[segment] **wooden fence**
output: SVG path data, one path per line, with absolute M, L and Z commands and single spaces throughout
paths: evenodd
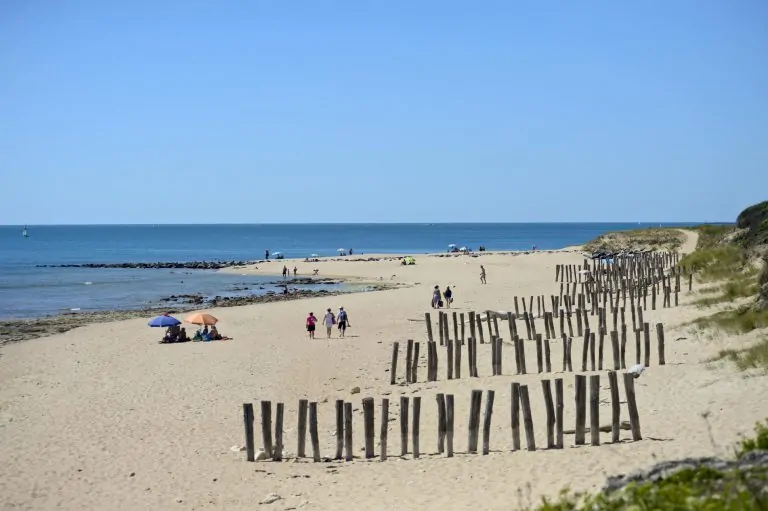
M 574 434 L 574 445 L 586 445 L 586 433 L 590 432 L 590 444 L 596 446 L 601 444 L 600 431 L 611 431 L 611 443 L 620 443 L 621 429 L 629 429 L 634 442 L 642 439 L 634 385 L 634 374 L 623 373 L 626 404 L 629 421 L 621 421 L 621 405 L 617 372 L 611 371 L 608 375 L 611 405 L 611 423 L 607 426 L 600 426 L 600 375 L 575 375 L 575 426 L 573 430 L 565 430 L 564 413 L 563 378 L 554 379 L 555 397 L 553 401 L 552 381 L 548 379 L 540 380 L 546 413 L 546 449 L 559 449 L 564 447 L 564 434 Z M 521 450 L 521 418 L 528 452 L 537 450 L 530 401 L 532 397 L 528 386 L 515 382 L 511 384 L 510 403 L 510 446 L 513 451 Z M 410 453 L 415 460 L 422 454 L 420 442 L 420 423 L 422 411 L 422 396 L 401 396 L 399 401 L 400 431 L 400 443 L 399 456 L 404 457 Z M 260 401 L 263 451 L 270 460 L 279 461 L 284 460 L 284 403 L 277 403 L 273 430 L 272 401 Z M 332 458 L 321 454 L 318 429 L 318 403 L 301 399 L 298 408 L 297 447 L 296 458 L 306 458 L 306 438 L 308 425 L 313 461 L 318 462 Z M 437 429 L 437 452 L 451 458 L 455 452 L 454 426 L 455 422 L 454 395 L 438 393 L 436 397 Z M 335 406 L 336 447 L 333 459 L 351 461 L 356 457 L 353 436 L 353 404 L 337 399 Z M 467 454 L 477 454 L 478 448 L 483 391 L 474 389 L 471 393 L 468 422 Z M 374 398 L 362 398 L 364 425 L 364 458 L 376 458 L 375 445 L 376 428 Z M 388 397 L 381 399 L 379 437 L 379 459 L 387 460 L 389 447 L 388 438 L 390 417 Z M 491 444 L 490 433 L 495 402 L 495 391 L 487 390 L 482 427 L 482 454 L 488 455 Z M 243 403 L 247 461 L 255 461 L 254 412 L 252 403 Z M 589 410 L 589 427 L 587 427 L 587 410 Z M 586 388 L 589 379 L 589 396 Z
M 499 316 L 491 313 L 486 314 L 490 343 L 486 343 L 480 314 L 469 312 L 470 336 L 465 339 L 464 314 L 453 312 L 453 340 L 448 327 L 448 313 L 439 312 L 439 324 L 445 325 L 440 331 L 440 343 L 445 349 L 441 350 L 432 338 L 432 326 L 430 313 L 425 314 L 428 332 L 427 351 L 427 381 L 437 381 L 440 364 L 439 352 L 444 350 L 446 379 L 460 379 L 463 374 L 473 377 L 479 377 L 477 362 L 478 344 L 491 344 L 491 375 L 503 375 L 505 346 L 513 351 L 514 374 L 528 374 L 526 358 L 526 341 L 518 334 L 517 319 L 512 313 L 507 313 L 507 318 L 510 342 L 505 342 L 499 335 Z M 600 371 L 604 369 L 605 344 L 610 343 L 613 370 L 626 369 L 628 353 L 628 326 L 622 313 L 620 330 L 614 320 L 613 330 L 606 332 L 606 314 L 599 314 L 595 332 L 591 331 L 587 313 L 583 315 L 585 327 L 582 331 L 582 314 L 577 316 L 577 331 L 581 341 L 581 371 Z M 552 373 L 552 348 L 550 340 L 557 339 L 552 313 L 545 313 L 543 320 L 546 337 L 536 331 L 536 322 L 534 316 L 524 315 L 523 320 L 528 340 L 535 341 L 537 373 Z M 403 367 L 405 383 L 417 383 L 421 343 L 408 340 L 404 347 L 405 363 L 401 365 L 400 342 L 394 342 L 390 370 L 390 385 L 398 384 L 398 366 Z M 641 307 L 638 312 L 641 327 L 634 330 L 634 363 L 650 367 L 652 348 L 650 324 L 643 321 Z M 562 354 L 562 372 L 573 372 L 573 328 L 570 315 L 567 320 L 569 335 L 565 333 L 564 316 L 560 316 L 560 346 Z M 657 358 L 658 365 L 666 365 L 664 326 L 661 322 L 655 325 Z M 461 318 L 462 327 L 459 331 L 457 317 Z M 463 352 L 464 345 L 467 351 L 465 363 Z

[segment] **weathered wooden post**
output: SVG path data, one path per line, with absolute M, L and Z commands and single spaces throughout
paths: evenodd
M 364 398 L 362 403 L 363 407 L 364 417 L 365 452 L 366 459 L 370 459 L 374 457 L 374 442 L 375 428 L 374 405 L 374 399 L 369 397 L 370 398 Z
M 589 343 L 591 336 L 591 332 L 588 326 L 585 330 L 583 349 L 582 358 L 582 371 L 587 371 L 587 366 L 589 347 Z
M 272 442 L 272 428 L 271 405 L 271 401 L 262 400 L 260 403 L 261 407 L 262 431 L 262 439 L 265 455 L 271 458 L 273 453 Z
M 336 424 L 336 450 L 335 459 L 341 460 L 343 456 L 344 434 L 344 400 L 335 400 Z
M 590 378 L 590 421 L 591 445 L 596 446 L 600 446 L 599 404 L 600 375 L 592 375 Z
M 247 461 L 251 462 L 255 461 L 255 450 L 254 433 L 253 424 L 254 420 L 253 403 L 243 403 L 243 410 L 245 434 L 246 456 Z
M 645 367 L 650 367 L 650 340 L 649 323 L 643 323 L 644 343 L 644 349 Z
M 665 343 L 663 327 L 663 323 L 657 323 L 656 325 L 658 346 L 658 361 L 659 365 L 665 365 Z
M 408 339 L 407 343 L 406 362 L 406 383 L 415 383 L 412 381 L 411 366 L 412 368 L 413 353 L 414 343 L 413 339 Z
M 535 442 L 534 429 L 530 404 L 528 389 L 527 385 L 520 385 L 519 391 L 520 395 L 520 401 L 523 417 L 526 436 L 527 448 L 528 451 L 536 451 Z
M 585 445 L 586 414 L 586 384 L 587 380 L 585 375 L 577 374 L 575 377 L 575 397 L 576 413 L 575 436 L 575 445 Z
M 475 454 L 477 453 L 480 413 L 482 397 L 482 391 L 478 390 L 473 390 L 471 394 L 470 412 L 468 430 L 468 453 Z
M 313 462 L 320 462 L 321 460 L 319 444 L 318 424 L 317 407 L 317 402 L 309 402 L 309 420 L 310 438 L 313 451 Z
M 621 347 L 620 351 L 621 365 L 621 369 L 626 369 L 626 356 L 627 334 L 627 325 L 623 323 L 621 333 Z
M 514 451 L 518 451 L 521 449 L 520 436 L 520 423 L 519 419 L 520 415 L 520 401 L 519 392 L 520 384 L 513 382 L 511 385 L 511 415 L 510 419 L 511 421 L 512 443 Z
M 445 449 L 445 438 L 447 429 L 446 424 L 446 408 L 445 395 L 439 392 L 436 397 L 438 412 L 438 453 L 443 453 Z
M 277 402 L 276 406 L 275 425 L 275 441 L 273 453 L 273 461 L 282 461 L 283 443 L 283 430 L 284 408 L 284 403 Z
M 536 346 L 537 366 L 537 370 L 539 374 L 543 372 L 543 352 L 542 335 L 537 333 L 536 340 Z
M 619 343 L 618 332 L 614 330 L 611 333 L 611 340 L 614 370 L 620 370 L 620 352 Z
M 612 411 L 612 442 L 617 444 L 620 440 L 620 402 L 618 385 L 617 374 L 615 371 L 609 371 L 608 375 L 610 388 Z
M 397 363 L 399 346 L 399 342 L 395 341 L 393 344 L 393 351 L 391 365 L 390 384 L 392 385 L 396 384 L 397 367 Z
M 546 409 L 547 446 L 548 450 L 555 447 L 555 432 L 554 430 L 556 421 L 555 416 L 555 409 L 552 396 L 551 383 L 549 379 L 541 380 L 544 397 Z
M 401 457 L 406 456 L 408 449 L 408 427 L 409 405 L 409 398 L 406 396 L 400 396 L 400 422 L 401 444 Z
M 419 359 L 420 343 L 415 341 L 413 352 L 413 358 L 411 362 L 410 369 L 410 379 L 411 383 L 416 383 L 418 380 L 418 375 L 417 377 Z M 429 343 L 427 344 L 435 345 L 435 342 Z
M 447 351 L 446 349 L 447 357 L 446 367 L 447 369 L 447 380 L 453 380 L 454 358 L 454 341 L 448 339 L 447 344 Z M 458 343 L 458 339 L 456 342 Z
M 495 394 L 493 390 L 488 390 L 486 394 L 487 395 L 483 427 L 483 441 L 482 454 L 485 455 L 489 454 L 490 444 L 490 433 L 492 414 L 493 410 L 494 396 Z
M 599 329 L 598 360 L 598 370 L 603 370 L 603 360 L 604 346 L 605 328 L 604 326 Z
M 429 312 L 425 313 L 425 320 L 427 328 L 427 333 L 429 342 L 432 342 L 433 340 L 432 324 L 430 314 Z
M 596 370 L 595 349 L 595 335 L 593 331 L 590 335 L 590 363 L 591 371 L 595 371 Z
M 552 372 L 551 363 L 551 357 L 550 344 L 549 339 L 545 339 L 544 342 L 544 371 L 548 373 Z M 562 337 L 565 337 L 564 333 Z
M 413 439 L 413 458 L 416 459 L 420 457 L 420 416 L 421 396 L 414 396 L 413 399 L 412 431 Z
M 383 398 L 381 407 L 382 409 L 382 415 L 380 429 L 380 461 L 387 461 L 387 444 L 389 416 L 389 398 Z
M 352 428 L 353 420 L 353 410 L 351 402 L 344 402 L 344 428 L 345 450 L 345 461 L 353 461 L 353 432 Z
M 627 403 L 630 420 L 630 425 L 634 442 L 642 439 L 640 427 L 639 416 L 636 403 L 634 384 L 634 375 L 631 373 L 624 373 L 624 383 Z
M 556 419 L 556 448 L 562 449 L 564 445 L 563 438 L 564 440 L 564 424 L 563 420 L 564 414 L 563 378 L 560 378 L 555 379 Z
M 446 397 L 446 453 L 447 457 L 453 457 L 454 452 L 453 448 L 454 430 L 454 394 L 449 394 L 444 397 Z

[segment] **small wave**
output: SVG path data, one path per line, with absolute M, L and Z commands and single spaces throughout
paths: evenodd
M 92 285 L 92 282 L 91 281 L 88 281 L 84 282 L 84 285 Z
M 81 308 L 77 307 L 79 308 L 70 308 L 69 310 L 74 312 L 75 311 L 81 311 Z

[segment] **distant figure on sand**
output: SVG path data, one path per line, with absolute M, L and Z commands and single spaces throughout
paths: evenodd
M 323 320 L 323 323 L 327 330 L 327 338 L 330 340 L 333 326 L 336 324 L 336 318 L 332 312 L 330 307 L 328 308 Z
M 433 308 L 440 308 L 442 305 L 441 293 L 440 289 L 438 285 L 436 285 L 433 290 L 432 305 Z
M 481 284 L 487 284 L 486 277 L 486 272 L 484 266 L 480 265 L 481 270 L 480 277 Z
M 293 270 L 293 274 L 295 278 L 297 275 L 297 267 L 294 266 Z
M 306 328 L 309 334 L 309 339 L 315 339 L 315 331 L 317 319 L 311 311 L 306 320 Z
M 338 316 L 338 325 L 340 337 L 344 338 L 345 334 L 346 328 L 350 326 L 347 313 L 342 306 L 341 308 L 340 306 Z
M 269 260 L 270 255 L 270 251 L 268 249 L 266 250 L 265 251 L 265 259 L 268 260 Z
M 289 272 L 287 266 L 284 265 L 284 267 L 282 271 L 282 274 L 283 278 L 286 278 Z
M 450 287 L 451 286 L 447 286 L 443 294 L 445 301 L 446 308 L 451 308 L 452 298 L 452 291 Z

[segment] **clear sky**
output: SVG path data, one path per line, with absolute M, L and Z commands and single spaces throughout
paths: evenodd
M 99 223 L 574 221 L 730 221 L 745 206 L 768 198 L 768 1 L 758 0 L 456 2 L 452 1 L 205 1 L 3 0 L 0 7 L 0 224 Z

